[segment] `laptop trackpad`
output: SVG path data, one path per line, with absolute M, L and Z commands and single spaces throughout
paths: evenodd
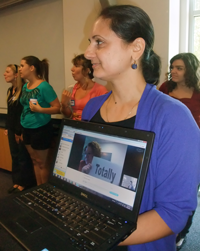
M 20 217 L 16 220 L 16 224 L 21 227 L 24 231 L 31 234 L 38 230 L 42 228 L 42 226 L 33 219 L 31 217 L 27 216 L 22 216 L 24 217 Z

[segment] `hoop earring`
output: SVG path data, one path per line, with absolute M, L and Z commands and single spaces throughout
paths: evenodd
M 135 60 L 134 63 L 131 65 L 132 69 L 137 69 L 137 64 Z

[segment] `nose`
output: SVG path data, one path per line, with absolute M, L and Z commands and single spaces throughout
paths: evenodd
M 74 70 L 74 64 L 71 69 L 72 73 Z
M 176 68 L 172 68 L 171 71 L 171 73 L 175 73 L 176 72 Z
M 84 54 L 85 58 L 88 58 L 86 59 L 91 60 L 93 57 L 94 59 L 95 53 L 94 49 L 91 43 L 87 48 Z

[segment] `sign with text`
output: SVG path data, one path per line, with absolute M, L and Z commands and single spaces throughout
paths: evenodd
M 89 175 L 113 184 L 118 185 L 119 185 L 122 169 L 122 167 L 121 167 L 115 163 L 113 163 L 104 159 L 96 157 L 93 157 L 92 163 L 92 167 L 89 173 Z

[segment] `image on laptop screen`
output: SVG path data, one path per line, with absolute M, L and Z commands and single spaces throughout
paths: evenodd
M 137 182 L 139 178 L 147 143 L 146 141 L 142 141 L 107 135 L 100 133 L 77 129 L 69 126 L 64 125 L 59 144 L 59 148 L 57 154 L 53 171 L 53 175 L 63 180 L 83 189 L 113 202 L 130 210 L 133 208 L 137 187 Z

